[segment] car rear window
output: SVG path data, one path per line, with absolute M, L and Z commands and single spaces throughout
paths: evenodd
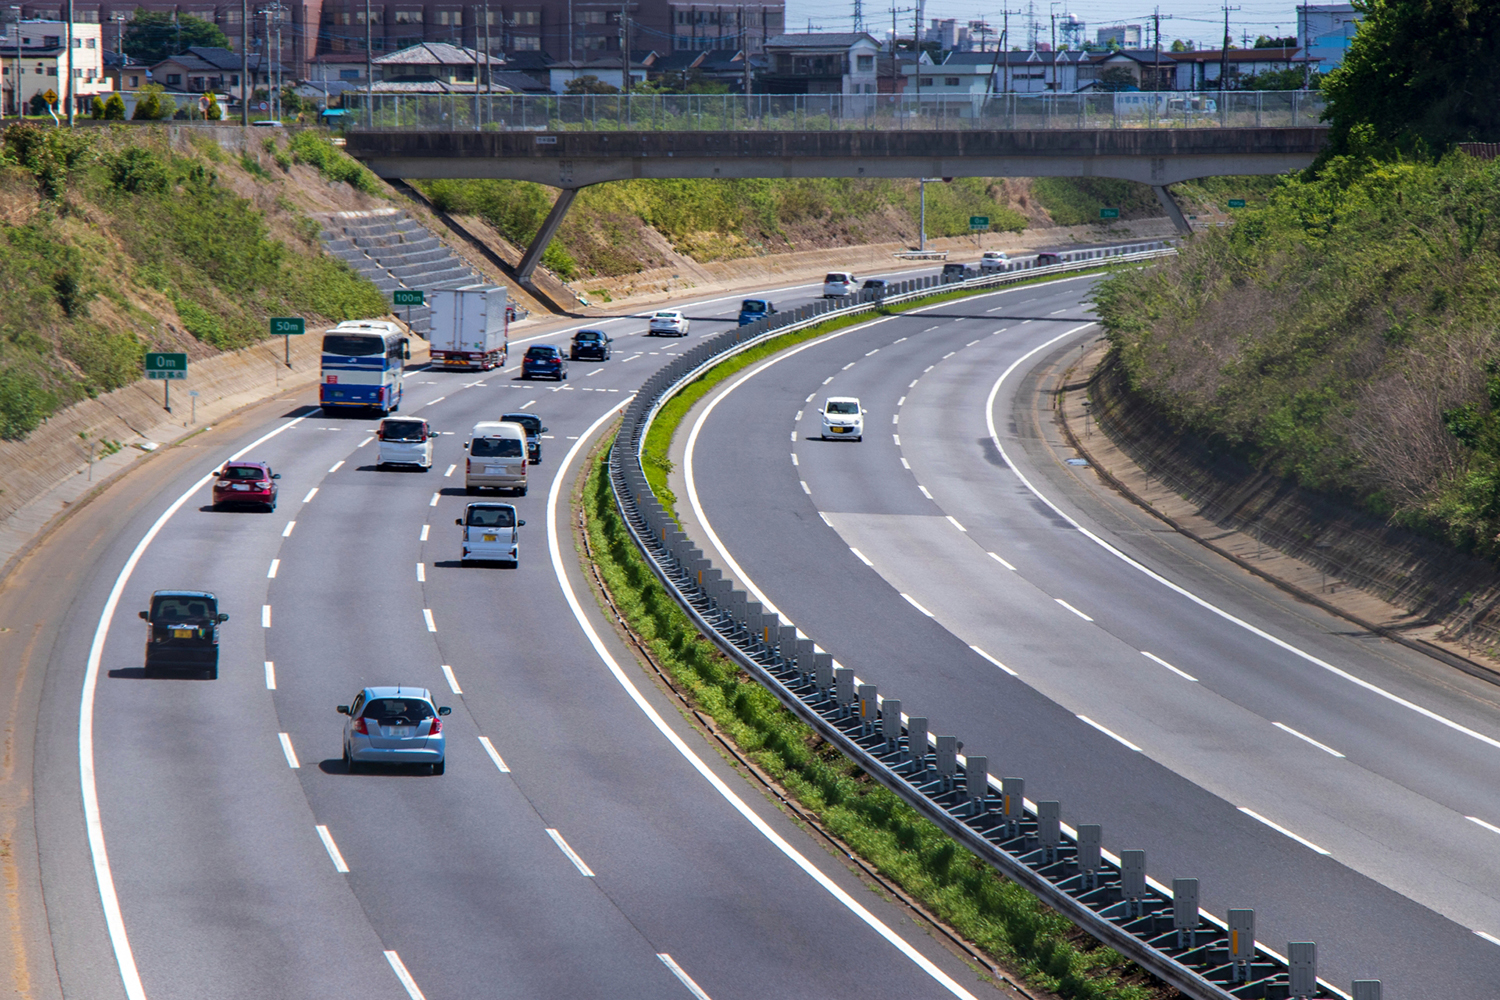
M 176 623 L 201 622 L 206 621 L 216 613 L 216 604 L 214 600 L 202 597 L 184 597 L 157 597 L 153 602 L 150 615 L 151 622 Z
M 592 331 L 581 331 L 576 334 L 574 338 L 576 342 L 597 342 L 600 338 L 600 334 Z
M 394 723 L 404 719 L 410 725 L 433 717 L 435 713 L 430 704 L 420 699 L 381 698 L 372 700 L 363 708 L 362 718 L 376 720 L 382 724 Z
M 425 440 L 424 425 L 422 421 L 416 420 L 396 420 L 383 423 L 384 440 L 406 442 L 420 442 Z
M 228 466 L 221 473 L 221 478 L 241 480 L 259 480 L 264 478 L 264 471 L 258 467 L 248 466 Z
M 658 319 L 675 320 L 679 318 L 679 314 L 673 311 L 662 311 L 655 314 L 654 318 Z
M 828 274 L 825 278 L 825 283 L 843 283 L 851 280 L 847 274 L 838 272 L 834 272 Z
M 522 442 L 512 438 L 481 438 L 473 439 L 469 453 L 474 457 L 491 458 L 518 458 L 522 456 Z
M 529 435 L 538 435 L 541 431 L 541 423 L 539 418 L 530 414 L 516 413 L 503 415 L 500 420 L 504 422 L 510 422 L 522 425 Z
M 767 308 L 767 304 L 763 301 L 759 300 L 743 300 L 741 310 L 743 312 L 765 312 Z
M 498 508 L 469 508 L 467 524 L 471 526 L 496 527 L 515 527 L 515 513 L 512 507 L 500 507 Z
M 540 360 L 550 360 L 554 358 L 555 350 L 553 347 L 547 346 L 536 345 L 528 348 L 526 355 L 527 359 Z

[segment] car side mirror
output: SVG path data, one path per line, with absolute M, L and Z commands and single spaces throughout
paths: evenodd
M 524 526 L 527 522 L 523 519 L 518 519 L 517 526 Z
M 281 478 L 282 478 L 280 474 L 273 474 L 271 478 L 279 480 Z
M 220 623 L 226 623 L 229 619 L 229 615 L 226 613 L 219 613 L 216 617 L 216 621 Z
M 452 710 L 451 707 L 444 706 L 438 708 L 438 714 L 441 716 L 446 716 L 450 715 Z
M 148 620 L 148 611 L 139 611 L 138 614 L 139 618 L 143 620 Z
M 336 711 L 340 714 L 348 715 L 350 706 L 348 705 L 340 705 L 336 707 Z
M 409 348 L 403 351 L 403 360 L 411 360 L 411 354 Z
M 550 430 L 549 429 L 548 427 L 542 427 L 539 432 L 540 433 L 544 433 Z

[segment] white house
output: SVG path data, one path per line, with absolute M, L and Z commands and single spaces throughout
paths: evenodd
M 783 34 L 768 39 L 765 44 L 766 67 L 760 76 L 759 90 L 772 94 L 819 94 L 872 95 L 878 93 L 879 80 L 877 62 L 881 49 L 881 44 L 866 32 L 852 33 Z
M 106 96 L 113 91 L 113 83 L 104 73 L 102 27 L 99 23 L 73 22 L 72 87 L 66 77 L 66 22 L 53 20 L 25 20 L 8 25 L 6 35 L 0 37 L 0 87 L 6 115 L 18 115 L 18 106 L 50 91 L 57 96 L 57 112 L 63 116 L 70 98 L 79 113 L 88 113 L 94 96 Z M 16 96 L 19 63 L 19 102 Z

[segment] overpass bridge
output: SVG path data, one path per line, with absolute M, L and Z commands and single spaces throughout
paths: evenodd
M 483 178 L 526 180 L 560 188 L 560 195 L 517 270 L 525 282 L 582 186 L 634 178 L 967 177 L 1103 177 L 1149 184 L 1181 232 L 1189 228 L 1167 185 L 1208 176 L 1282 173 L 1310 166 L 1324 145 L 1327 129 L 1313 123 L 1321 107 L 1293 95 L 1253 93 L 1212 96 L 1159 94 L 1052 95 L 1022 104 L 1020 95 L 916 105 L 869 96 L 774 104 L 775 98 L 717 96 L 666 103 L 660 97 L 636 96 L 605 98 L 374 95 L 375 104 L 355 109 L 345 149 L 380 176 L 394 179 Z

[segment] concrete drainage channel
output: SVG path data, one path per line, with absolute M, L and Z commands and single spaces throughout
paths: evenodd
M 1316 948 L 1312 942 L 1292 942 L 1285 957 L 1254 941 L 1254 910 L 1229 910 L 1228 923 L 1199 909 L 1197 879 L 1176 877 L 1170 889 L 1147 878 L 1145 851 L 1104 852 L 1101 825 L 1064 826 L 1058 801 L 1028 801 L 1021 777 L 992 778 L 987 757 L 963 756 L 956 736 L 930 734 L 927 719 L 903 714 L 901 701 L 880 696 L 874 685 L 858 684 L 853 668 L 835 667 L 831 656 L 734 585 L 679 528 L 649 487 L 640 459 L 651 421 L 670 397 L 716 363 L 765 341 L 837 316 L 856 315 L 950 290 L 980 290 L 1099 266 L 1103 259 L 1125 264 L 1175 254 L 1176 250 L 1160 242 L 1078 252 L 1068 263 L 1030 267 L 945 285 L 933 277 L 897 282 L 878 303 L 866 296 L 817 303 L 724 333 L 699 345 L 651 376 L 627 409 L 609 457 L 609 474 L 618 509 L 653 572 L 704 634 L 821 736 L 969 850 L 1095 937 L 1187 996 L 1201 1000 L 1349 997 L 1316 977 Z M 1355 982 L 1353 1000 L 1380 1000 L 1379 981 Z

